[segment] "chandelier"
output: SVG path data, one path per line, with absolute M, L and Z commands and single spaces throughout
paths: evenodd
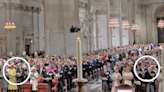
M 130 26 L 129 22 L 123 22 L 122 27 L 124 29 L 129 29 L 130 27 Z
M 14 23 L 6 23 L 5 28 L 5 29 L 10 30 L 17 28 L 16 27 Z
M 137 24 L 133 24 L 131 30 L 134 30 L 135 31 L 139 29 L 138 25 Z
M 161 18 L 158 22 L 158 23 L 157 27 L 162 29 L 163 27 L 164 29 L 164 22 Z
M 109 23 L 109 27 L 114 28 L 119 27 L 119 25 L 117 19 L 111 19 Z

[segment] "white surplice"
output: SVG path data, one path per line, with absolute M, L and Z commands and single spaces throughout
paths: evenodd
M 37 72 L 33 73 L 30 74 L 35 74 L 33 75 L 37 78 L 32 77 L 30 78 L 30 82 L 32 85 L 32 89 L 33 91 L 37 91 L 38 81 L 37 82 L 38 74 Z

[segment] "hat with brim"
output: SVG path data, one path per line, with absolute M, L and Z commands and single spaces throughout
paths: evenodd
M 13 63 L 8 66 L 10 67 L 14 67 L 14 63 Z
M 36 69 L 35 67 L 32 67 L 31 70 L 32 71 Z

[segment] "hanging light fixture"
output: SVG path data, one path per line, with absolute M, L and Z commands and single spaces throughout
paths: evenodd
M 11 22 L 7 23 L 6 22 L 5 29 L 12 31 L 10 30 L 12 30 L 16 28 L 15 24 L 13 23 L 9 23 Z
M 162 29 L 163 27 L 164 29 L 164 20 L 160 19 L 158 22 L 157 27 Z
M 138 25 L 137 24 L 133 24 L 131 30 L 134 30 L 135 31 L 139 29 Z
M 111 19 L 109 23 L 109 27 L 114 28 L 119 27 L 119 25 L 117 19 Z
M 128 28 L 129 30 L 130 26 L 129 22 L 124 22 L 123 21 L 122 28 L 127 30 Z

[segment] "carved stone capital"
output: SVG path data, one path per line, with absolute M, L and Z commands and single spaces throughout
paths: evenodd
M 119 18 L 119 14 L 110 14 L 110 17 L 113 18 Z
M 146 8 L 148 8 L 152 5 L 150 4 L 146 3 L 148 4 L 142 4 L 140 5 L 141 9 Z
M 88 8 L 87 7 L 87 3 L 86 3 L 79 1 L 79 8 L 84 9 Z
M 100 10 L 96 10 L 96 13 L 99 15 L 106 14 L 106 10 L 104 9 Z
M 0 3 L 0 9 L 13 9 L 22 11 L 31 12 L 35 12 L 40 13 L 41 9 L 40 7 L 26 6 L 21 4 L 11 3 Z

